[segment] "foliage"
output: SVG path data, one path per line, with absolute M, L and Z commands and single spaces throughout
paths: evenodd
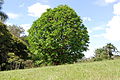
M 19 60 L 24 59 L 22 60 L 26 60 L 28 55 L 28 51 L 26 43 L 21 40 L 15 36 L 10 33 L 7 29 L 6 25 L 4 25 L 4 24 L 0 22 L 0 29 L 1 27 L 0 32 L 0 67 L 2 67 L 1 70 L 6 70 L 6 68 L 9 69 L 10 68 L 11 70 L 10 66 L 9 65 L 10 61 L 9 63 L 10 58 L 12 60 L 11 63 L 15 62 L 16 63 L 17 63 L 16 60 L 19 62 Z M 13 53 L 14 55 L 14 59 L 12 59 L 13 57 L 9 55 L 9 53 Z M 9 66 L 9 67 L 7 67 L 5 66 Z M 13 69 L 15 68 L 11 68 Z
M 0 66 L 0 70 L 10 70 L 19 69 L 30 68 L 34 67 L 33 62 L 32 60 L 26 60 L 22 58 L 18 57 L 20 56 L 15 55 L 15 53 L 8 53 L 7 63 L 6 61 L 6 63 L 2 63 Z
M 24 41 L 27 45 L 29 45 L 28 40 L 28 36 L 26 35 L 22 36 L 19 38 Z
M 12 37 L 14 41 L 12 44 L 10 52 L 13 52 L 17 55 L 24 59 L 26 59 L 28 54 L 27 44 L 25 42 L 18 38 L 13 35 Z
M 8 17 L 5 13 L 1 11 L 2 7 L 2 5 L 4 2 L 4 0 L 0 0 L 0 21 L 4 22 Z
M 0 64 L 1 64 L 7 61 L 7 54 L 9 51 L 10 46 L 11 48 L 11 43 L 13 40 L 12 41 L 12 36 L 8 30 L 6 29 L 6 25 L 4 25 L 4 24 L 0 22 Z
M 20 38 L 21 36 L 20 35 L 24 33 L 25 30 L 21 27 L 19 26 L 13 25 L 9 25 L 8 27 L 7 25 L 7 29 L 15 36 Z
M 7 63 L 6 61 L 6 63 L 2 63 L 2 65 L 0 65 L 0 69 L 3 70 L 8 70 L 19 69 L 23 69 L 24 67 L 24 60 L 22 59 L 18 56 L 17 56 L 13 53 L 8 53 Z
M 52 64 L 56 65 L 61 64 L 68 63 L 72 63 L 77 61 L 77 59 L 81 59 L 84 55 L 82 52 L 87 50 L 89 38 L 87 28 L 83 25 L 82 21 L 79 16 L 78 16 L 74 10 L 66 5 L 61 5 L 56 8 L 52 9 L 48 9 L 47 12 L 43 13 L 41 17 L 38 20 L 34 21 L 33 25 L 32 26 L 29 30 L 29 36 L 28 36 L 30 47 L 31 52 L 34 54 L 34 59 L 35 59 L 37 64 L 43 64 L 47 65 Z
M 100 61 L 103 59 L 108 59 L 109 58 L 107 52 L 106 54 L 106 50 L 104 48 L 100 48 L 95 50 L 96 58 L 95 60 Z
M 113 54 L 114 56 L 113 52 L 118 53 L 118 50 L 117 49 L 113 44 L 109 43 L 106 45 L 102 47 L 104 48 L 100 48 L 95 50 L 96 60 L 108 59 L 112 58 Z
M 119 52 L 115 46 L 113 44 L 109 43 L 103 48 L 105 49 L 107 53 L 110 58 L 113 56 L 113 52 L 118 53 Z
M 11 32 L 10 33 L 15 36 L 13 37 L 17 37 L 19 40 L 28 45 L 27 35 L 24 35 L 25 30 L 23 29 L 24 28 L 16 25 L 10 25 L 8 27 L 7 25 L 7 29 Z

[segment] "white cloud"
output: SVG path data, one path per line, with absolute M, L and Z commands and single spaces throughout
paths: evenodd
M 105 39 L 106 38 L 110 40 L 116 40 L 116 41 L 120 40 L 120 16 L 113 16 L 112 20 L 109 21 L 107 25 L 108 26 L 110 27 L 106 29 Z
M 83 17 L 83 19 L 82 17 L 83 21 L 91 21 L 93 20 L 89 17 Z
M 91 33 L 93 33 L 99 31 L 105 31 L 106 27 L 103 26 L 107 26 L 106 25 L 102 25 L 97 27 L 92 28 L 88 28 L 88 32 Z
M 107 30 L 106 29 L 106 27 L 103 27 L 106 25 L 103 25 L 89 29 L 88 27 L 88 31 L 89 33 L 93 33 L 92 36 L 92 37 L 99 38 L 104 37 L 104 34 L 106 33 L 96 33 L 99 32 Z
M 96 38 L 104 37 L 104 33 L 100 34 L 96 34 L 92 36 Z
M 44 13 L 46 10 L 47 9 L 51 7 L 48 5 L 44 5 L 40 3 L 35 3 L 37 4 L 34 4 L 28 7 L 28 12 L 29 14 L 28 15 L 36 17 L 40 17 L 42 13 Z
M 106 6 L 111 3 L 111 4 L 116 2 L 120 1 L 120 0 L 96 0 L 95 4 L 101 6 Z
M 105 0 L 105 3 L 113 3 L 119 0 Z
M 19 17 L 21 15 L 19 15 L 15 13 L 7 13 L 7 14 L 10 19 L 14 19 Z
M 102 27 L 96 27 L 91 30 L 95 31 L 105 30 L 105 28 L 101 26 Z
M 110 21 L 109 21 L 107 25 L 109 27 L 106 29 L 105 38 L 106 38 L 110 40 L 119 41 L 120 39 L 120 35 L 119 37 L 120 33 L 120 2 L 119 2 L 113 5 L 113 7 L 114 11 L 112 12 L 116 15 L 115 16 L 114 15 Z M 120 0 L 118 0 L 118 1 L 119 1 Z
M 97 0 L 93 3 L 100 6 L 106 6 L 105 0 Z
M 23 27 L 24 31 L 25 29 L 25 34 L 28 35 L 28 31 L 27 33 L 28 29 L 30 29 L 31 25 L 29 24 L 22 24 L 19 26 Z
M 113 13 L 116 15 L 120 15 L 120 2 L 116 4 L 115 3 L 113 7 L 114 11 Z

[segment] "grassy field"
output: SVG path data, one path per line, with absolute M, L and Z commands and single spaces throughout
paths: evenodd
M 71 64 L 69 65 L 53 66 L 47 67 L 37 68 L 21 70 L 6 71 L 0 72 L 0 80 L 120 80 L 120 59 L 115 59 L 117 60 L 102 61 L 98 62 L 84 63 Z

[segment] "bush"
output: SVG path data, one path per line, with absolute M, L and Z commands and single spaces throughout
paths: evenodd
M 27 59 L 29 51 L 28 51 L 26 43 L 21 40 L 18 38 L 14 36 L 7 30 L 6 25 L 0 22 L 0 70 L 8 70 L 15 69 L 24 68 L 24 64 L 23 64 L 26 59 Z

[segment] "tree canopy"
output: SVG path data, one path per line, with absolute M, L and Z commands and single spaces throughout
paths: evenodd
M 87 50 L 88 49 L 89 37 L 87 29 L 82 22 L 82 21 L 75 11 L 73 9 L 66 5 L 61 5 L 53 9 L 47 9 L 47 11 L 46 12 L 42 14 L 42 16 L 35 21 L 34 21 L 32 26 L 29 30 L 29 37 L 28 35 L 30 47 L 31 52 L 35 55 L 35 59 L 37 64 L 43 64 L 47 65 L 50 64 L 59 65 L 57 64 L 71 63 L 75 62 L 79 59 L 81 59 L 84 55 L 82 52 Z
M 0 64 L 3 64 L 1 63 L 6 62 L 7 58 L 7 54 L 9 51 L 9 49 L 11 45 L 12 40 L 12 36 L 8 30 L 7 30 L 5 25 L 4 24 L 0 22 Z
M 6 69 L 6 65 L 7 67 L 11 62 L 13 64 L 13 62 L 16 63 L 12 58 L 15 57 L 13 58 L 19 60 L 20 59 L 24 59 L 25 60 L 28 56 L 28 50 L 25 42 L 24 42 L 17 37 L 13 35 L 8 31 L 10 30 L 7 30 L 7 26 L 1 22 L 0 23 L 0 70 L 5 70 Z M 12 53 L 12 55 L 9 55 L 9 53 Z M 13 66 L 15 65 L 11 65 Z M 9 67 L 10 69 L 10 66 Z
M 25 30 L 24 31 L 23 27 L 18 26 L 14 25 L 10 25 L 6 27 L 8 28 L 7 29 L 15 36 L 19 38 L 21 37 L 21 34 L 23 34 Z
M 95 52 L 96 58 L 106 59 L 111 58 L 112 58 L 113 54 L 114 56 L 113 52 L 116 53 L 118 53 L 119 52 L 115 46 L 113 44 L 109 43 L 108 44 L 104 46 L 101 48 L 96 49 Z
M 1 11 L 3 3 L 4 3 L 4 0 L 0 0 L 0 21 L 3 22 L 9 17 L 5 14 L 5 13 Z

